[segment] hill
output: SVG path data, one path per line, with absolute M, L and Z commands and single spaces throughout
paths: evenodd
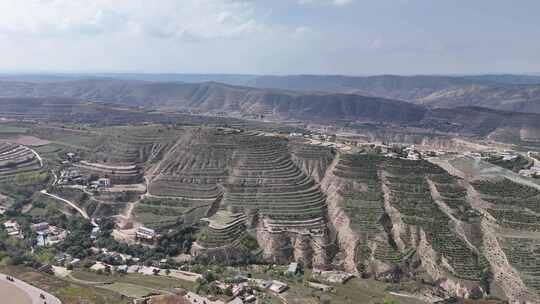
M 141 83 L 142 88 L 132 84 L 135 88 L 116 94 L 119 90 L 97 88 L 103 90 L 71 91 L 65 95 L 93 96 L 96 100 L 113 100 L 119 104 L 99 102 L 88 102 L 66 97 L 20 98 L 0 98 L 0 116 L 4 118 L 107 125 L 148 122 L 157 123 L 172 123 L 197 125 L 230 126 L 241 128 L 254 128 L 262 130 L 294 132 L 296 126 L 306 124 L 317 124 L 331 126 L 335 128 L 363 128 L 367 126 L 374 131 L 369 134 L 379 139 L 384 134 L 412 134 L 416 133 L 470 136 L 529 146 L 540 146 L 540 115 L 493 110 L 477 107 L 441 108 L 431 109 L 399 101 L 346 94 L 303 94 L 285 91 L 271 91 L 209 83 L 196 85 L 190 84 L 163 84 Z M 169 90 L 163 90 L 161 95 L 151 93 L 169 85 Z M 39 95 L 44 92 L 34 91 L 31 95 Z M 174 110 L 167 112 L 154 112 L 160 110 Z
M 497 75 L 457 77 L 443 76 L 403 76 L 389 75 L 362 77 L 298 75 L 300 76 L 265 76 L 256 78 L 248 84 L 257 87 L 278 88 L 296 90 L 320 90 L 338 92 L 368 94 L 374 96 L 403 100 L 432 107 L 446 107 L 479 106 L 495 109 L 533 113 L 540 113 L 540 78 L 535 76 Z
M 203 111 L 220 108 L 213 104 L 218 97 L 230 99 L 219 106 L 226 111 L 237 111 L 242 103 L 266 100 L 271 97 L 286 98 L 318 95 L 330 100 L 337 94 L 351 94 L 405 101 L 434 108 L 438 107 L 451 108 L 455 107 L 476 106 L 502 110 L 530 113 L 540 113 L 540 76 L 518 75 L 441 76 L 429 75 L 407 76 L 388 75 L 370 76 L 306 75 L 273 76 L 202 74 L 129 74 L 61 75 L 0 75 L 0 97 L 22 97 L 64 96 L 91 100 L 152 106 L 192 109 L 196 107 Z M 259 107 L 264 109 L 269 106 L 260 102 Z M 193 105 L 194 97 L 198 103 Z
M 398 101 L 350 94 L 328 93 L 303 93 L 291 91 L 262 89 L 234 86 L 212 82 L 195 84 L 191 83 L 162 83 L 118 80 L 94 79 L 52 83 L 6 82 L 0 82 L 0 97 L 46 97 L 57 96 L 102 102 L 106 102 L 136 107 L 169 111 L 181 111 L 195 113 L 217 114 L 226 112 L 227 115 L 248 116 L 267 116 L 281 120 L 295 119 L 317 121 L 333 121 L 341 119 L 380 121 L 391 123 L 405 123 L 420 120 L 425 110 L 421 107 Z

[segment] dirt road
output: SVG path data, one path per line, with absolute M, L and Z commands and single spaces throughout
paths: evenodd
M 79 212 L 85 219 L 90 219 L 86 211 L 77 206 L 76 204 L 70 201 L 53 194 L 48 193 L 45 189 L 40 191 L 43 194 L 52 197 L 65 203 L 69 205 Z

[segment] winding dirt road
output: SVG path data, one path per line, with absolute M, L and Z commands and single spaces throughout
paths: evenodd
M 44 189 L 44 190 L 39 191 L 43 194 L 51 197 L 61 201 L 69 205 L 76 210 L 86 219 L 90 219 L 86 211 L 81 208 L 74 203 L 70 201 L 53 194 L 46 192 L 48 191 Z

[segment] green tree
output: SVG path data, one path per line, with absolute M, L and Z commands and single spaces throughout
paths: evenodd
M 399 304 L 399 302 L 393 299 L 387 298 L 385 298 L 383 302 L 385 304 Z

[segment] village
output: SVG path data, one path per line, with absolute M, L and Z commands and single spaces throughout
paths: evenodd
M 141 258 L 95 246 L 91 249 L 92 255 L 84 260 L 67 253 L 60 253 L 54 257 L 52 263 L 41 265 L 39 271 L 66 278 L 74 278 L 79 281 L 76 277 L 71 275 L 72 272 L 80 273 L 91 272 L 104 277 L 126 274 L 136 274 L 148 276 L 168 277 L 207 286 L 210 295 L 197 293 L 193 291 L 180 289 L 176 292 L 190 304 L 226 304 L 259 303 L 270 295 L 279 298 L 290 289 L 288 282 L 272 278 L 272 275 L 267 275 L 263 268 L 274 269 L 271 273 L 278 274 L 278 277 L 296 280 L 300 278 L 305 279 L 303 266 L 295 261 L 284 267 L 276 265 L 264 266 L 252 265 L 252 273 L 258 273 L 257 277 L 253 277 L 251 272 L 240 273 L 234 268 L 230 267 L 230 273 L 237 273 L 226 277 L 222 273 L 219 280 L 217 275 L 206 269 L 189 262 L 179 263 L 171 259 L 149 260 L 141 262 Z M 354 274 L 341 271 L 335 271 L 324 267 L 318 268 L 309 269 L 309 276 L 306 281 L 307 287 L 325 293 L 332 292 L 334 284 L 344 284 L 354 276 Z M 31 233 L 37 236 L 34 248 L 45 248 L 61 243 L 70 232 L 43 222 L 31 225 Z M 21 226 L 14 220 L 5 221 L 3 226 L 9 237 L 21 239 L 28 234 L 23 232 Z M 136 233 L 141 240 L 148 241 L 154 240 L 157 236 L 151 229 L 141 227 Z M 159 294 L 134 299 L 133 304 L 148 303 L 153 297 L 161 297 Z M 96 245 L 100 229 L 96 225 L 88 237 Z M 198 269 L 199 273 L 193 270 Z

